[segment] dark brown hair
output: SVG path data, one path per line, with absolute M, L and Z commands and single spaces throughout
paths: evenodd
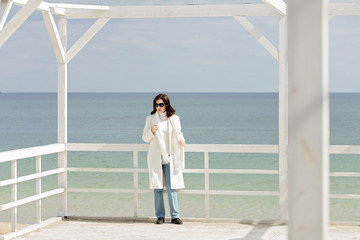
M 153 112 L 152 110 L 151 114 L 157 113 L 155 112 L 157 111 L 155 105 L 157 100 L 162 99 L 166 107 L 166 113 L 167 117 L 170 117 L 176 113 L 176 110 L 171 106 L 169 97 L 165 94 L 159 94 L 154 98 L 153 103 Z

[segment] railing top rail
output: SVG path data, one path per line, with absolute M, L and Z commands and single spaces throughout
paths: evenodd
M 188 144 L 184 147 L 186 152 L 215 152 L 238 153 L 279 153 L 278 145 L 258 145 L 254 144 L 250 145 L 244 144 Z M 84 143 L 68 143 L 66 149 L 68 151 L 147 151 L 149 147 L 149 144 L 106 144 Z
M 21 149 L 8 151 L 0 152 L 0 163 L 9 161 L 17 159 L 22 159 L 26 158 L 33 157 L 50 154 L 55 153 L 62 152 L 66 150 L 65 144 L 57 143 L 58 144 L 53 144 L 40 146 Z

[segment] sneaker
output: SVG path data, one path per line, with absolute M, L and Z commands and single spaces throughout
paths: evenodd
M 157 219 L 156 224 L 163 224 L 164 223 L 164 219 L 165 218 L 161 217 Z
M 179 218 L 174 218 L 176 219 L 172 219 L 171 222 L 171 223 L 175 224 L 179 224 L 179 225 L 183 224 L 182 220 Z

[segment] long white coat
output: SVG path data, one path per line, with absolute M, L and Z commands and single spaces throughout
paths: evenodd
M 164 178 L 163 174 L 162 167 L 161 155 L 166 153 L 165 148 L 165 144 L 159 130 L 154 135 L 151 130 L 151 129 L 155 124 L 159 124 L 160 120 L 159 114 L 157 112 L 147 117 L 145 126 L 143 132 L 142 139 L 146 142 L 150 143 L 147 157 L 147 161 L 149 172 L 149 181 L 150 189 L 162 189 L 164 186 Z M 171 124 L 169 124 L 170 137 L 171 151 L 170 171 L 171 181 L 171 189 L 178 189 L 185 188 L 183 176 L 183 171 L 185 164 L 184 147 L 180 145 L 180 140 L 184 140 L 183 133 L 182 135 L 181 129 L 180 118 L 176 115 L 174 115 L 169 118 Z

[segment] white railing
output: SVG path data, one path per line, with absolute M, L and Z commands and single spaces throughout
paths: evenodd
M 41 157 L 45 155 L 63 152 L 66 150 L 65 144 L 51 144 L 53 145 L 48 145 L 23 149 L 3 152 L 0 152 L 0 163 L 11 162 L 11 177 L 12 178 L 0 181 L 0 187 L 11 186 L 11 201 L 0 205 L 0 212 L 7 210 L 11 210 L 11 232 L 17 232 L 18 215 L 17 210 L 18 207 L 32 202 L 36 202 L 36 223 L 40 224 L 42 220 L 41 204 L 41 200 L 48 197 L 64 193 L 65 189 L 61 188 L 54 189 L 46 192 L 42 192 L 42 178 L 52 175 L 60 175 L 66 173 L 66 168 L 58 168 L 46 171 L 42 171 L 41 167 L 42 159 Z M 18 178 L 17 161 L 20 159 L 31 158 L 36 157 L 36 173 L 19 177 Z M 22 199 L 18 199 L 18 192 L 17 187 L 19 183 L 22 183 L 31 180 L 36 180 L 36 194 Z M 0 239 L 6 239 L 18 236 L 18 234 L 12 234 L 11 236 L 7 235 L 9 237 L 0 236 Z
M 134 207 L 133 216 L 138 218 L 138 201 L 139 193 L 151 193 L 151 190 L 139 188 L 139 173 L 148 173 L 147 168 L 139 168 L 138 152 L 147 152 L 148 148 L 148 144 L 98 144 L 76 143 L 69 143 L 67 144 L 55 144 L 36 147 L 4 152 L 0 152 L 0 163 L 11 162 L 11 178 L 0 181 L 0 187 L 11 186 L 11 202 L 0 205 L 0 211 L 11 210 L 11 231 L 15 233 L 17 222 L 17 207 L 32 202 L 36 202 L 36 222 L 41 223 L 41 200 L 51 196 L 58 195 L 59 199 L 59 216 L 67 212 L 67 192 L 131 193 L 134 195 Z M 279 154 L 278 145 L 250 145 L 228 144 L 188 144 L 186 147 L 186 152 L 199 152 L 204 154 L 204 169 L 185 169 L 184 173 L 200 173 L 204 174 L 204 189 L 192 190 L 180 190 L 179 194 L 189 194 L 204 195 L 205 218 L 210 218 L 210 207 L 209 200 L 211 195 L 275 196 L 279 196 L 281 193 L 274 191 L 247 191 L 225 190 L 210 190 L 209 175 L 214 173 L 229 174 L 286 174 L 276 170 L 248 169 L 213 169 L 209 168 L 209 153 L 254 153 Z M 97 168 L 67 167 L 67 162 L 66 151 L 111 152 L 133 152 L 133 168 Z M 88 188 L 67 188 L 67 172 L 76 172 L 133 173 L 133 189 L 110 189 Z M 24 176 L 18 177 L 17 170 L 17 160 L 27 158 L 32 158 L 36 157 L 36 173 Z M 17 184 L 30 180 L 36 180 L 36 194 L 22 199 L 18 199 Z M 41 156 L 54 153 L 58 153 L 58 168 L 46 171 L 41 171 Z M 329 150 L 330 154 L 360 154 L 360 146 L 332 145 Z M 41 178 L 51 175 L 58 175 L 58 188 L 45 192 L 41 192 Z M 331 172 L 329 176 L 336 177 L 360 177 L 360 172 Z M 360 194 L 331 194 L 330 198 L 349 199 L 360 199 Z M 0 237 L 0 239 L 9 239 L 4 237 Z
M 186 147 L 186 152 L 204 152 L 204 169 L 185 169 L 183 173 L 204 173 L 204 189 L 198 190 L 179 190 L 179 194 L 188 194 L 205 195 L 205 218 L 210 218 L 210 212 L 209 195 L 236 195 L 259 196 L 278 196 L 279 192 L 265 191 L 246 191 L 224 190 L 210 190 L 209 178 L 209 174 L 214 173 L 224 173 L 231 174 L 235 173 L 248 174 L 279 174 L 279 171 L 275 170 L 264 170 L 228 169 L 209 169 L 209 152 L 236 153 L 278 153 L 278 145 L 254 145 L 208 144 L 188 144 Z M 148 148 L 148 144 L 81 144 L 71 143 L 67 145 L 67 151 L 100 151 L 133 152 L 133 168 L 67 168 L 68 171 L 77 172 L 106 172 L 129 173 L 133 173 L 134 184 L 133 189 L 105 189 L 83 188 L 68 188 L 67 192 L 103 192 L 130 193 L 134 193 L 134 217 L 138 217 L 138 193 L 150 193 L 152 190 L 144 189 L 139 189 L 138 176 L 139 173 L 145 173 L 149 171 L 144 168 L 138 168 L 138 152 L 145 152 Z

